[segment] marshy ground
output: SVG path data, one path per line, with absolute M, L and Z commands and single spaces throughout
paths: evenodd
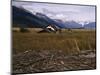
M 61 34 L 57 33 L 58 34 L 52 33 L 37 33 L 37 30 L 33 29 L 29 29 L 30 31 L 31 32 L 27 32 L 23 33 L 18 31 L 14 31 L 12 35 L 13 40 L 12 43 L 13 47 L 12 52 L 12 73 L 16 74 L 21 73 L 32 73 L 49 72 L 67 71 L 76 70 L 82 70 L 95 69 L 96 67 L 96 35 L 95 30 L 77 29 L 71 30 L 73 31 L 63 30 Z

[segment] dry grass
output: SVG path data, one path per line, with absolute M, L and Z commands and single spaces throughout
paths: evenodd
M 29 49 L 34 50 L 63 50 L 63 52 L 68 54 L 72 53 L 76 53 L 80 51 L 81 50 L 95 50 L 96 48 L 96 37 L 95 30 L 85 30 L 81 29 L 83 30 L 80 29 L 72 30 L 72 32 L 70 32 L 67 30 L 62 30 L 64 31 L 60 34 L 50 33 L 40 33 L 42 34 L 37 33 L 37 30 L 35 29 L 36 30 L 32 29 L 28 29 L 32 32 L 23 33 L 19 32 L 13 32 L 13 44 L 12 42 L 13 46 L 13 52 L 16 53 L 23 52 L 27 50 L 31 50 Z

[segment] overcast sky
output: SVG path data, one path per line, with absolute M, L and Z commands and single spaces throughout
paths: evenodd
M 29 2 L 16 2 L 14 1 L 13 0 L 12 5 L 14 5 L 18 7 L 22 7 L 34 13 L 35 12 L 40 12 L 45 14 L 50 17 L 54 19 L 61 19 L 65 21 L 73 20 L 79 22 L 86 22 L 84 21 L 93 22 L 95 21 L 95 6 L 86 6 L 80 5 L 82 6 L 78 5 L 71 5 L 65 4 L 67 5 L 63 4 L 65 5 L 61 4 L 57 4 L 43 3 Z

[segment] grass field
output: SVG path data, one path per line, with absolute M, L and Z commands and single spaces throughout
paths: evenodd
M 81 70 L 95 69 L 96 67 L 96 31 L 94 30 L 75 29 L 71 30 L 73 31 L 63 30 L 61 34 L 57 33 L 36 33 L 41 29 L 30 29 L 29 28 L 30 32 L 19 32 L 19 29 L 14 28 L 16 29 L 11 33 L 13 33 L 12 36 L 13 40 L 12 41 L 12 48 L 13 46 L 12 52 L 13 50 L 12 58 L 13 60 L 12 73 L 17 74 L 28 73 L 32 73 L 49 72 L 55 72 L 64 71 Z
M 78 52 L 81 50 L 95 50 L 96 48 L 96 37 L 95 30 L 78 29 L 71 30 L 73 31 L 71 32 L 67 30 L 63 30 L 61 34 L 57 33 L 58 34 L 52 33 L 37 33 L 37 30 L 33 29 L 28 29 L 31 31 L 29 32 L 24 33 L 20 32 L 13 32 L 13 52 L 15 53 L 19 52 L 23 52 L 27 50 L 62 50 L 68 54 Z

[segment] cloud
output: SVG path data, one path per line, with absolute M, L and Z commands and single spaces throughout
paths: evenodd
M 82 6 L 78 5 L 74 5 L 66 4 L 67 5 L 63 4 L 65 5 L 61 4 L 57 4 L 43 3 L 29 2 L 14 2 L 13 0 L 12 5 L 21 6 L 25 7 L 26 9 L 32 12 L 38 12 L 43 13 L 51 17 L 51 18 L 55 18 L 59 19 L 68 20 L 83 21 L 95 21 L 95 6 L 84 6 L 80 5 Z

